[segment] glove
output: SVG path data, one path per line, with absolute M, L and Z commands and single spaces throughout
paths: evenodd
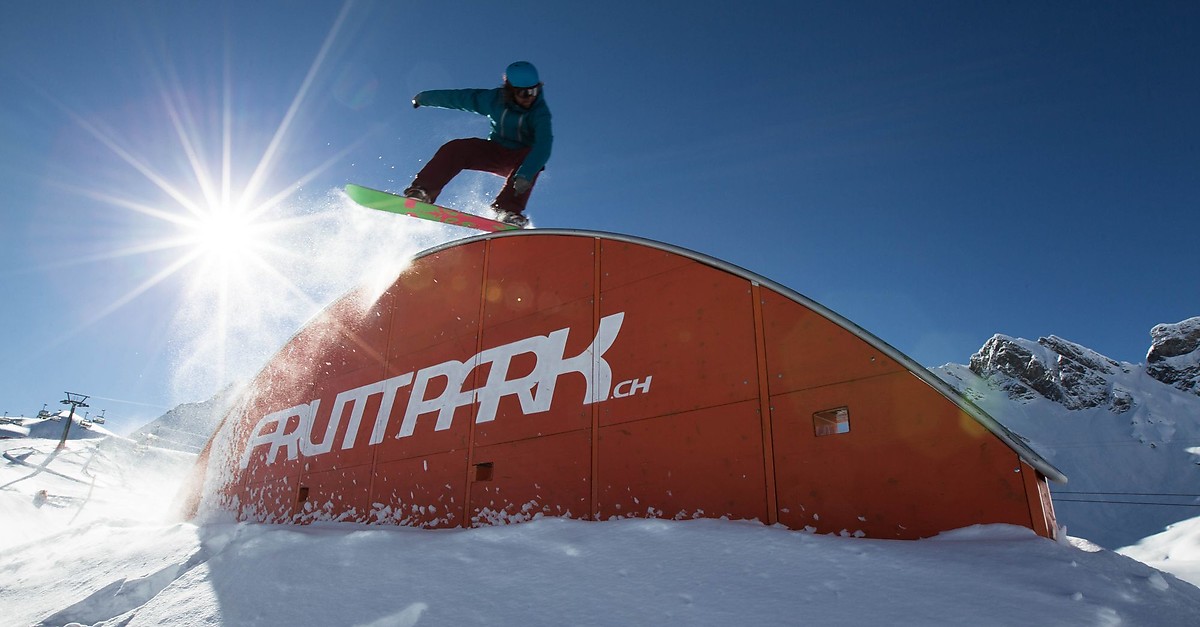
M 412 100 L 412 105 L 414 109 L 419 108 L 420 105 L 416 97 L 414 96 Z
M 517 177 L 513 179 L 512 186 L 513 191 L 517 196 L 521 196 L 527 193 L 532 188 L 533 184 L 531 180 L 521 177 Z

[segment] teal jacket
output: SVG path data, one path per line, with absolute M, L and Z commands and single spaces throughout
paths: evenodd
M 553 139 L 551 124 L 551 113 L 545 99 L 544 91 L 540 94 L 532 107 L 527 110 L 512 102 L 507 101 L 503 88 L 489 89 L 467 89 L 423 91 L 413 99 L 418 105 L 472 112 L 488 117 L 492 126 L 488 139 L 509 148 L 516 149 L 528 147 L 530 151 L 515 175 L 530 180 L 544 168 L 550 157 Z

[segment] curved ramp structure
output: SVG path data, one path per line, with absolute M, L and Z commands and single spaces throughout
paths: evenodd
M 380 295 L 365 287 L 341 298 L 303 328 L 264 368 L 201 455 L 204 506 L 233 510 L 241 520 L 288 522 L 343 520 L 437 528 L 516 522 L 544 515 L 596 520 L 631 517 L 755 519 L 796 529 L 880 538 L 914 539 L 977 523 L 1012 523 L 1052 538 L 1057 530 L 1046 481 L 1066 478 L 1011 432 L 905 355 L 828 309 L 763 277 L 700 254 L 647 240 L 596 232 L 532 230 L 478 236 L 425 251 Z

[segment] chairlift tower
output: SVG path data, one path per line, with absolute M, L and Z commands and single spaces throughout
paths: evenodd
M 66 392 L 67 398 L 60 403 L 64 404 L 68 404 L 72 407 L 70 413 L 65 423 L 61 440 L 56 450 L 61 450 L 65 445 L 73 419 L 75 411 L 78 407 L 90 407 L 85 402 L 88 396 L 81 394 Z

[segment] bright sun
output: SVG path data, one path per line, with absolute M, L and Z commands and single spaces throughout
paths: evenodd
M 189 226 L 191 230 L 190 238 L 195 251 L 210 263 L 216 263 L 229 269 L 236 269 L 258 248 L 254 233 L 262 228 L 253 220 L 252 213 L 227 205 L 212 208 L 190 222 Z
M 72 334 L 130 304 L 156 287 L 174 279 L 179 298 L 171 309 L 181 363 L 177 367 L 179 380 L 204 380 L 223 385 L 232 379 L 228 366 L 252 363 L 237 356 L 270 346 L 277 336 L 291 332 L 296 314 L 315 310 L 320 304 L 310 293 L 315 282 L 325 280 L 326 263 L 315 267 L 306 253 L 315 225 L 323 224 L 330 212 L 295 209 L 293 195 L 356 148 L 353 142 L 289 183 L 274 182 L 276 166 L 284 159 L 288 135 L 341 27 L 348 5 L 339 16 L 273 133 L 256 125 L 262 113 L 251 94 L 235 99 L 231 60 L 226 57 L 221 90 L 212 92 L 180 79 L 178 69 L 170 65 L 150 72 L 160 90 L 158 101 L 148 103 L 134 133 L 121 133 L 118 126 L 80 114 L 60 104 L 64 112 L 119 160 L 143 176 L 150 185 L 134 185 L 124 176 L 116 192 L 92 188 L 78 190 L 92 199 L 129 210 L 150 220 L 138 220 L 121 246 L 96 258 L 102 259 L 151 254 L 162 266 L 137 267 L 137 280 L 107 304 L 89 310 L 89 317 Z M 246 134 L 255 147 L 263 138 L 270 138 L 259 154 L 244 154 L 234 141 Z M 245 131 L 253 120 L 253 133 Z

